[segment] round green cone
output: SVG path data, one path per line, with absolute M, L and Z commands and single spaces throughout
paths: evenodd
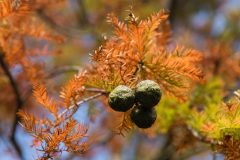
M 154 123 L 157 117 L 157 114 L 155 108 L 145 109 L 147 108 L 139 107 L 140 106 L 136 107 L 132 110 L 130 115 L 132 122 L 133 122 L 140 128 L 150 128 Z
M 123 85 L 120 85 L 114 89 L 109 95 L 108 102 L 111 108 L 116 111 L 125 112 L 131 108 L 134 104 L 135 100 L 135 95 L 133 90 L 128 87 Z
M 136 101 L 142 105 L 150 108 L 156 105 L 157 105 L 161 98 L 162 93 L 161 92 L 160 86 L 155 82 L 151 80 L 145 80 L 143 81 L 142 81 L 137 84 L 135 93 Z

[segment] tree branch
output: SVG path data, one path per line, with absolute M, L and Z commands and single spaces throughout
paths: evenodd
M 208 138 L 201 135 L 191 127 L 189 126 L 187 126 L 188 129 L 195 138 L 200 141 L 207 144 L 216 145 L 221 145 L 224 144 L 220 141 L 217 141 L 209 139 Z
M 72 110 L 73 112 L 69 115 L 66 117 L 68 118 L 72 116 L 77 110 L 80 106 L 82 104 L 89 101 L 101 96 L 105 94 L 106 94 L 105 90 L 104 92 L 101 92 L 94 95 L 90 97 L 84 99 L 78 102 L 74 105 L 73 105 L 66 109 L 58 115 L 59 120 L 62 116 L 64 116 L 68 111 Z
M 18 110 L 22 108 L 23 102 L 23 101 L 20 94 L 17 84 L 12 75 L 7 64 L 4 59 L 4 55 L 3 51 L 0 50 L 0 64 L 5 74 L 8 78 L 10 84 L 12 88 L 16 98 L 15 119 L 14 117 L 14 119 L 11 133 L 10 138 L 10 139 L 18 154 L 21 159 L 23 159 L 22 151 L 21 150 L 19 146 L 16 141 L 15 134 L 16 136 L 16 129 L 18 124 L 19 118 L 16 113 L 18 112 Z

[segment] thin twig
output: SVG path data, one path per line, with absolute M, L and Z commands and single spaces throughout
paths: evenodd
M 89 101 L 101 96 L 104 95 L 108 94 L 108 92 L 104 90 L 92 88 L 89 88 L 88 92 L 89 91 L 94 92 L 98 92 L 98 94 L 92 96 L 84 99 L 76 103 L 68 108 L 67 108 L 60 113 L 57 118 L 58 120 L 54 126 L 54 127 L 58 126 L 61 122 L 61 118 L 69 111 L 72 111 L 71 114 L 68 115 L 64 118 L 68 119 L 73 116 L 73 113 L 74 115 L 80 106 L 82 104 Z M 85 90 L 87 90 L 86 88 Z
M 100 93 L 98 92 L 102 93 L 106 93 L 107 95 L 107 91 L 103 90 L 104 89 L 94 88 L 85 88 L 86 91 L 91 92 L 96 92 Z
M 190 131 L 195 138 L 200 141 L 208 144 L 217 145 L 221 145 L 224 144 L 220 141 L 216 141 L 211 139 L 208 139 L 208 138 L 201 135 L 190 126 L 188 126 L 189 131 Z
M 240 100 L 240 90 L 236 90 L 238 91 L 234 91 L 234 95 Z
M 19 118 L 16 113 L 18 112 L 18 110 L 22 108 L 23 102 L 23 101 L 20 94 L 17 84 L 12 75 L 7 64 L 4 59 L 4 53 L 0 51 L 0 64 L 5 74 L 8 78 L 15 95 L 16 99 L 16 103 L 15 116 L 11 133 L 10 138 L 11 141 L 21 159 L 23 159 L 23 156 L 20 148 L 16 141 L 15 137 L 17 125 L 18 125 Z
M 68 118 L 72 116 L 77 110 L 80 106 L 82 104 L 89 101 L 101 96 L 106 94 L 106 92 L 101 92 L 99 93 L 94 95 L 90 97 L 84 99 L 78 102 L 74 105 L 73 105 L 66 109 L 58 115 L 58 117 L 59 119 L 65 115 L 68 111 L 72 110 L 73 112 L 69 115 L 66 117 Z

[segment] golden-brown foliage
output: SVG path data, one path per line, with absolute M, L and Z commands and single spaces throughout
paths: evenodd
M 63 88 L 61 94 L 61 96 L 64 100 L 64 106 L 70 106 L 72 104 L 76 103 L 78 98 L 82 96 L 85 90 L 84 84 L 86 81 L 85 73 L 84 71 L 80 73 L 79 74 L 79 75 L 74 77 L 74 79 L 71 79 Z
M 220 152 L 224 154 L 225 157 L 223 157 L 227 160 L 232 160 L 239 159 L 240 157 L 240 143 L 239 139 L 234 139 L 234 138 L 230 136 L 226 136 L 224 139 L 223 144 L 218 146 L 217 147 L 217 148 Z
M 25 0 L 2 0 L 0 3 L 0 48 L 4 54 L 6 60 L 10 67 L 18 65 L 22 66 L 22 71 L 25 72 L 27 80 L 33 81 L 43 76 L 41 69 L 44 65 L 34 60 L 39 56 L 43 56 L 42 52 L 37 52 L 37 48 L 42 49 L 41 45 L 39 46 L 29 43 L 29 39 L 37 42 L 44 41 L 58 43 L 63 43 L 63 37 L 49 29 L 45 22 L 41 20 L 37 13 L 37 9 L 39 9 L 35 7 L 41 2 L 36 2 Z M 45 55 L 51 54 L 57 52 L 54 50 L 46 49 L 52 44 L 48 42 L 48 46 L 45 46 Z M 36 72 L 37 69 L 41 72 Z
M 175 96 L 182 100 L 184 100 L 193 83 L 201 81 L 203 75 L 202 74 L 200 69 L 197 64 L 201 59 L 201 53 L 195 50 L 187 49 L 178 46 L 173 49 L 169 49 L 167 45 L 168 44 L 170 32 L 166 24 L 168 15 L 165 11 L 161 11 L 161 12 L 154 14 L 146 20 L 140 21 L 130 12 L 127 23 L 121 22 L 112 14 L 108 15 L 108 20 L 114 27 L 114 36 L 108 38 L 102 46 L 97 50 L 96 50 L 92 56 L 92 60 L 94 61 L 94 67 L 90 68 L 89 85 L 93 85 L 96 87 L 103 88 L 109 91 L 117 85 L 122 84 L 133 86 L 139 81 L 143 79 L 152 79 L 158 82 L 161 86 L 166 94 L 170 94 Z M 102 80 L 102 84 L 99 80 Z
M 1 59 L 6 66 L 6 70 L 9 70 L 11 77 L 14 82 L 15 87 L 19 90 L 23 90 L 23 93 L 14 95 L 14 90 L 10 90 L 9 93 L 10 93 L 6 99 L 6 94 L 3 92 L 0 93 L 0 97 L 5 99 L 0 105 L 7 106 L 6 108 L 13 111 L 15 110 L 14 106 L 17 104 L 16 110 L 23 107 L 24 104 L 28 104 L 24 101 L 29 99 L 29 91 L 32 89 L 30 84 L 36 81 L 40 82 L 40 81 L 44 80 L 46 72 L 44 72 L 44 56 L 53 55 L 59 52 L 52 46 L 57 43 L 63 43 L 63 37 L 49 28 L 47 24 L 39 17 L 38 13 L 38 9 L 41 9 L 39 4 L 44 2 L 44 0 L 39 2 L 35 1 L 25 0 L 0 0 L 0 53 Z M 10 88 L 14 88 L 13 84 L 5 86 L 8 91 Z M 17 122 L 14 122 L 13 133 Z M 17 103 L 12 99 L 17 98 Z M 53 113 L 55 108 L 50 108 Z M 11 98 L 11 101 L 7 100 Z M 46 106 L 49 107 L 54 107 L 52 106 Z M 0 71 L 2 74 L 2 69 Z
M 133 123 L 130 119 L 131 110 L 128 111 L 122 114 L 122 120 L 121 120 L 119 125 L 117 126 L 115 130 L 117 131 L 114 131 L 118 134 L 122 135 L 123 136 L 133 128 Z
M 63 115 L 61 116 L 58 115 L 58 110 L 59 108 L 54 100 L 50 98 L 47 94 L 46 89 L 43 85 L 35 84 L 34 87 L 34 95 L 36 98 L 37 102 L 41 104 L 45 108 L 53 115 L 54 119 L 50 118 L 49 119 L 45 118 L 38 118 L 32 114 L 27 113 L 22 110 L 18 114 L 21 118 L 21 124 L 25 129 L 28 132 L 35 138 L 35 141 L 39 151 L 41 151 L 45 154 L 39 159 L 46 159 L 55 156 L 65 151 L 76 153 L 84 153 L 87 149 L 87 144 L 85 141 L 87 135 L 88 127 L 83 124 L 78 123 L 78 122 L 70 117 L 66 120 Z M 64 146 L 61 145 L 63 142 Z
M 7 108 L 12 111 L 15 117 L 18 109 L 23 108 L 23 105 L 32 102 L 25 102 L 30 98 L 29 92 L 31 89 L 31 83 L 40 82 L 45 79 L 43 56 L 53 55 L 58 52 L 56 51 L 52 44 L 63 43 L 63 37 L 50 29 L 45 22 L 41 19 L 37 13 L 40 6 L 39 3 L 44 1 L 16 0 L 0 0 L 0 49 L 1 63 L 5 74 L 11 85 L 4 84 L 4 89 L 8 94 L 1 92 L 0 97 L 5 99 L 1 103 L 2 108 Z M 46 119 L 39 119 L 32 115 L 24 112 L 20 115 L 24 118 L 22 123 L 28 132 L 35 136 L 38 141 L 45 143 L 41 136 L 42 132 L 46 132 L 46 126 L 52 126 L 52 122 Z M 51 112 L 54 117 L 57 117 L 58 108 L 53 101 L 47 96 L 46 91 L 42 85 L 36 85 L 35 92 L 38 102 Z M 14 139 L 18 118 L 16 116 L 16 122 L 13 121 L 13 125 L 10 133 L 15 144 Z M 18 94 L 18 90 L 22 92 Z M 2 75 L 2 69 L 0 72 Z
M 144 79 L 152 79 L 160 84 L 165 94 L 174 96 L 181 100 L 186 100 L 189 92 L 194 83 L 202 81 L 203 75 L 200 68 L 198 65 L 202 58 L 202 54 L 198 51 L 178 46 L 171 49 L 168 45 L 171 33 L 167 19 L 169 14 L 163 10 L 158 13 L 154 14 L 145 20 L 141 21 L 131 13 L 129 15 L 126 22 L 119 21 L 117 17 L 112 14 L 108 15 L 108 22 L 112 24 L 114 28 L 114 35 L 108 38 L 106 38 L 104 44 L 101 46 L 91 55 L 93 64 L 88 67 L 85 76 L 87 80 L 83 83 L 81 82 L 82 87 L 92 87 L 105 90 L 107 92 L 109 92 L 117 86 L 121 84 L 124 84 L 134 88 L 138 82 Z M 132 127 L 127 113 L 123 113 L 123 119 L 118 128 L 120 134 Z M 81 88 L 80 85 L 77 89 Z
M 37 102 L 47 109 L 52 114 L 56 117 L 57 117 L 58 110 L 56 102 L 53 101 L 53 99 L 49 98 L 47 94 L 46 88 L 43 85 L 39 84 L 35 84 L 33 88 L 33 93 Z
M 63 101 L 64 111 L 60 112 L 56 102 L 49 98 L 43 85 L 34 85 L 34 94 L 37 101 L 53 114 L 54 120 L 43 119 L 37 120 L 24 112 L 19 112 L 23 120 L 23 125 L 27 131 L 31 133 L 42 143 L 42 147 L 41 151 L 44 151 L 46 157 L 53 156 L 53 153 L 64 151 L 80 151 L 83 146 L 79 145 L 79 139 L 73 139 L 73 136 L 83 138 L 86 133 L 87 129 L 85 130 L 80 126 L 79 130 L 84 130 L 82 134 L 78 135 L 75 130 L 77 123 L 71 118 L 81 104 L 103 95 L 107 95 L 110 91 L 118 85 L 123 84 L 127 85 L 133 88 L 140 81 L 146 79 L 152 79 L 159 83 L 165 94 L 174 96 L 181 100 L 185 100 L 193 84 L 202 80 L 202 74 L 198 64 L 201 59 L 201 53 L 195 50 L 187 49 L 177 46 L 171 49 L 168 45 L 170 37 L 170 28 L 167 20 L 168 16 L 167 12 L 163 11 L 154 14 L 147 19 L 140 21 L 131 12 L 125 22 L 121 22 L 112 14 L 108 15 L 108 20 L 114 27 L 114 35 L 106 39 L 103 45 L 92 54 L 92 63 L 65 85 L 62 90 L 61 95 Z M 124 132 L 130 130 L 133 126 L 129 115 L 130 111 L 122 114 L 120 125 L 117 128 L 119 134 L 124 134 Z M 64 143 L 67 149 L 58 149 L 60 142 Z M 25 124 L 29 120 L 33 125 Z M 68 136 L 70 140 L 61 138 Z M 98 92 L 95 95 L 89 94 L 93 92 Z M 105 96 L 102 103 L 106 102 Z M 81 147 L 79 148 L 70 148 L 72 147 Z M 36 128 L 40 129 L 35 132 Z

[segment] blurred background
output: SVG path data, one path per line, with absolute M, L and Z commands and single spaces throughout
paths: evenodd
M 234 54 L 239 55 L 240 45 L 240 0 L 125 0 L 68 0 L 39 10 L 38 15 L 42 21 L 48 25 L 50 29 L 55 31 L 65 38 L 65 42 L 61 44 L 48 44 L 49 48 L 53 47 L 58 49 L 61 53 L 54 56 L 55 57 L 47 56 L 43 60 L 46 66 L 83 66 L 90 63 L 89 54 L 95 50 L 104 41 L 104 37 L 112 34 L 112 27 L 106 21 L 107 14 L 112 12 L 122 20 L 127 16 L 131 7 L 136 17 L 144 18 L 162 9 L 168 10 L 172 33 L 171 43 L 178 44 L 197 49 L 206 54 L 205 63 L 205 71 L 207 77 L 218 76 L 223 76 L 222 80 L 229 85 L 223 87 L 226 91 L 230 91 L 239 86 L 238 75 L 234 76 L 232 63 L 222 67 L 225 69 L 213 70 L 210 71 L 212 62 L 219 62 L 220 66 L 226 59 Z M 90 147 L 89 152 L 85 155 L 76 155 L 68 153 L 63 153 L 60 159 L 65 160 L 69 159 L 96 160 L 160 160 L 175 159 L 200 160 L 223 159 L 223 155 L 214 153 L 202 143 L 189 147 L 187 141 L 180 142 L 186 145 L 184 151 L 175 148 L 171 148 L 171 141 L 181 139 L 181 136 L 189 137 L 182 129 L 180 124 L 178 127 L 161 126 L 148 134 L 134 130 L 124 136 L 113 136 L 110 122 L 114 119 L 104 107 L 104 104 L 94 101 L 90 103 L 82 106 L 74 116 L 79 121 L 90 125 L 90 136 L 97 137 L 96 143 Z M 15 160 L 19 159 L 11 142 L 6 138 L 10 131 L 13 121 L 14 114 L 13 107 L 11 103 L 14 99 L 10 90 L 7 90 L 7 100 L 4 87 L 1 87 L 2 92 L 0 104 L 0 160 Z M 18 124 L 16 132 L 17 142 L 21 149 L 24 159 L 29 160 L 39 157 L 37 156 L 42 154 L 32 146 L 33 138 L 22 129 Z M 74 76 L 74 72 L 64 74 L 48 81 L 48 89 L 52 95 L 57 94 L 53 91 L 59 89 L 61 85 Z M 29 99 L 25 106 L 27 108 L 38 114 L 44 111 Z M 25 41 L 30 45 L 35 44 L 30 40 Z M 1 84 L 7 83 L 5 79 L 1 78 Z M 49 42 L 41 41 L 42 46 Z

